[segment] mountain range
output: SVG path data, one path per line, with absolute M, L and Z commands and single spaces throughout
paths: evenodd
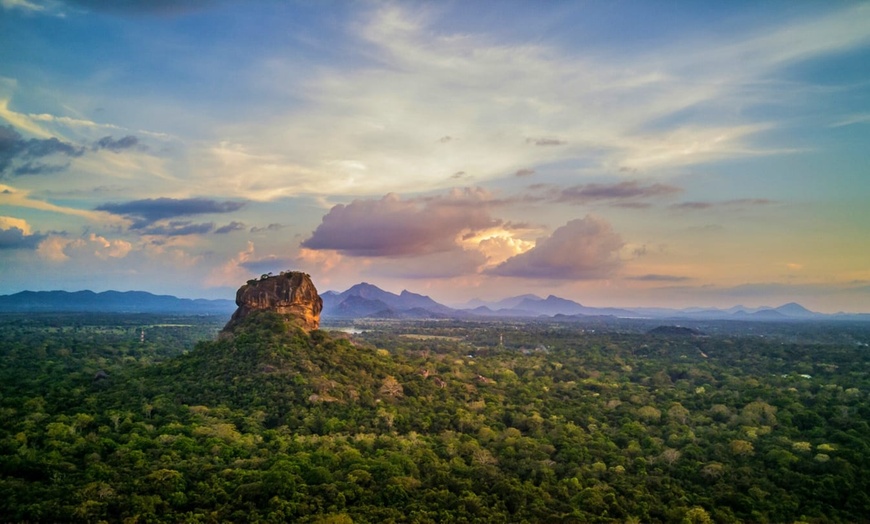
M 0 295 L 0 312 L 105 312 L 128 313 L 164 313 L 214 315 L 230 314 L 236 309 L 235 301 L 220 299 L 216 300 L 179 298 L 171 295 L 157 295 L 142 291 L 108 291 L 96 293 L 90 290 L 73 292 L 61 291 L 24 291 L 9 295 Z
M 607 317 L 649 319 L 728 320 L 759 321 L 834 320 L 849 320 L 870 321 L 870 314 L 825 314 L 814 312 L 794 302 L 775 307 L 752 308 L 743 306 L 735 306 L 727 309 L 707 308 L 692 308 L 678 309 L 641 307 L 635 308 L 589 307 L 571 300 L 551 295 L 545 298 L 530 294 L 515 296 L 496 301 L 472 300 L 457 307 L 448 307 L 427 296 L 404 290 L 397 295 L 365 282 L 353 286 L 343 292 L 327 291 L 321 294 L 323 301 L 323 320 L 367 318 L 396 319 L 461 319 L 514 318 L 518 319 L 553 318 L 568 320 L 572 318 Z M 0 312 L 106 312 L 229 315 L 236 308 L 233 300 L 184 299 L 168 295 L 156 295 L 142 291 L 108 291 L 97 293 L 90 291 L 24 291 L 9 295 L 0 295 Z
M 551 317 L 569 321 L 571 317 L 602 317 L 711 320 L 783 321 L 836 319 L 841 320 L 870 320 L 870 314 L 840 314 L 830 315 L 814 312 L 794 302 L 775 307 L 750 308 L 743 306 L 737 306 L 727 309 L 705 308 L 672 309 L 664 308 L 632 308 L 590 307 L 571 300 L 550 295 L 546 299 L 530 293 L 491 302 L 475 299 L 455 308 L 448 307 L 435 301 L 429 297 L 404 290 L 399 294 L 388 292 L 368 283 L 360 283 L 342 292 L 328 291 L 322 294 L 324 306 L 322 315 L 324 319 L 379 318 L 429 319 L 436 318 L 473 319 L 478 318 L 540 318 Z

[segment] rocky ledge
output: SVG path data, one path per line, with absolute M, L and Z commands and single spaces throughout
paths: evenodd
M 256 311 L 270 311 L 283 315 L 290 321 L 308 331 L 318 329 L 323 302 L 308 274 L 295 271 L 285 271 L 276 276 L 271 274 L 264 275 L 259 279 L 250 280 L 237 291 L 236 298 L 237 309 L 223 330 L 223 333 L 232 333 L 233 329 L 247 316 Z

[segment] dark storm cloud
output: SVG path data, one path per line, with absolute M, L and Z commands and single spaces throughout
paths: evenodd
M 336 205 L 323 217 L 322 222 L 307 240 L 300 244 L 305 248 L 319 250 L 335 250 L 350 256 L 385 257 L 418 256 L 458 249 L 455 238 L 465 231 L 473 231 L 501 225 L 501 221 L 490 216 L 486 196 L 474 190 L 456 191 L 448 195 L 415 200 L 402 200 L 398 195 L 389 194 L 379 200 L 356 200 L 346 205 Z
M 659 183 L 644 185 L 637 181 L 627 181 L 614 184 L 591 184 L 579 185 L 563 189 L 555 200 L 559 202 L 563 202 L 575 204 L 584 204 L 596 201 L 611 201 L 640 200 L 671 195 L 683 191 L 678 187 Z
M 104 137 L 94 143 L 93 150 L 104 149 L 117 153 L 124 150 L 136 147 L 139 143 L 139 140 L 136 136 L 128 135 L 117 140 L 110 136 Z
M 40 139 L 34 138 L 26 140 L 11 126 L 0 126 L 0 177 L 7 173 L 18 174 L 12 167 L 14 163 L 21 162 L 26 164 L 17 168 L 22 170 L 20 174 L 32 174 L 45 173 L 50 166 L 39 163 L 30 163 L 34 160 L 56 155 L 61 155 L 69 157 L 79 157 L 85 152 L 84 148 L 56 139 L 58 138 Z
M 622 264 L 618 254 L 624 244 L 621 238 L 606 221 L 597 217 L 587 216 L 582 219 L 576 219 L 555 230 L 551 236 L 538 239 L 534 248 L 526 252 L 510 258 L 501 264 L 491 269 L 487 273 L 500 276 L 542 279 L 567 280 L 587 280 L 605 278 L 613 274 Z
M 38 245 L 46 236 L 40 234 L 26 235 L 22 229 L 16 227 L 12 227 L 8 229 L 0 229 L 0 250 L 25 249 L 36 249 Z
M 152 225 L 140 229 L 140 233 L 145 235 L 168 236 L 181 236 L 201 234 L 205 234 L 211 232 L 215 227 L 215 223 L 195 223 L 188 221 L 171 221 L 166 224 Z
M 215 229 L 214 234 L 227 234 L 236 231 L 242 230 L 246 228 L 245 223 L 234 221 L 226 225 Z
M 235 211 L 243 207 L 245 203 L 232 201 L 219 201 L 201 198 L 177 199 L 165 198 L 147 199 L 118 203 L 107 203 L 97 207 L 96 211 L 104 211 L 127 218 L 133 221 L 132 229 L 142 229 L 157 221 L 176 217 L 209 214 L 227 213 Z

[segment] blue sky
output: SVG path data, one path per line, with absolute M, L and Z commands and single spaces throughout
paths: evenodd
M 0 294 L 29 289 L 138 289 L 189 297 L 230 297 L 242 281 L 270 270 L 305 269 L 321 290 L 339 289 L 364 280 L 394 291 L 406 288 L 454 305 L 475 297 L 493 299 L 530 292 L 557 295 L 598 306 L 776 305 L 793 300 L 822 312 L 870 310 L 870 37 L 870 3 L 858 2 L 283 2 L 144 2 L 0 0 Z

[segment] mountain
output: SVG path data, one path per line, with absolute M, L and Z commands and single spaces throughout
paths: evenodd
M 157 295 L 141 291 L 107 291 L 98 293 L 88 290 L 74 292 L 60 291 L 24 291 L 10 295 L 0 295 L 0 312 L 101 312 L 124 313 L 167 313 L 221 315 L 233 313 L 236 304 L 231 300 L 186 299 L 168 295 Z
M 516 309 L 531 311 L 539 315 L 553 316 L 558 315 L 577 316 L 575 315 L 592 316 L 638 317 L 638 314 L 628 309 L 604 307 L 604 308 L 588 307 L 574 301 L 550 295 L 544 300 L 525 299 L 516 306 Z
M 465 316 L 463 313 L 443 305 L 426 296 L 404 290 L 398 295 L 381 289 L 374 285 L 364 282 L 355 285 L 343 292 L 329 291 L 321 295 L 324 305 L 323 316 L 337 318 L 443 318 L 457 316 Z
M 493 311 L 496 311 L 504 309 L 515 310 L 520 303 L 526 300 L 539 301 L 544 300 L 540 297 L 533 294 L 526 294 L 517 296 L 510 297 L 497 301 L 484 301 L 480 299 L 473 299 L 464 305 L 459 309 L 475 309 L 483 306 Z
M 788 317 L 797 318 L 807 318 L 817 316 L 820 314 L 811 311 L 799 304 L 792 302 L 791 303 L 785 304 L 774 309 L 777 312 Z
M 822 319 L 866 320 L 867 315 L 825 315 L 811 311 L 799 304 L 793 302 L 776 307 L 751 308 L 743 306 L 736 306 L 726 309 L 696 307 L 681 309 L 647 307 L 639 308 L 592 307 L 550 294 L 545 299 L 533 294 L 528 294 L 504 298 L 498 301 L 471 300 L 456 309 L 440 304 L 429 297 L 404 290 L 398 295 L 381 289 L 374 285 L 365 282 L 355 285 L 343 292 L 329 291 L 321 295 L 324 303 L 324 318 L 406 318 L 410 319 L 439 318 L 517 318 L 558 317 L 561 322 L 571 318 L 581 319 L 592 316 L 602 317 L 707 320 L 783 321 Z

